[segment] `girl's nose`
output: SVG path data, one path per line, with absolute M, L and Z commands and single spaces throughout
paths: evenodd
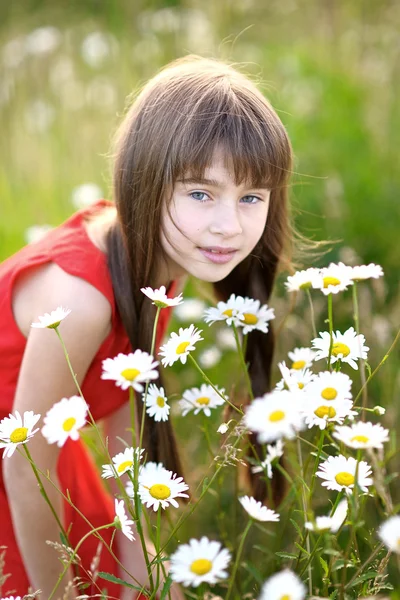
M 220 205 L 215 207 L 210 225 L 210 232 L 216 234 L 222 235 L 226 237 L 232 237 L 241 234 L 243 230 L 238 212 L 238 208 L 227 203 L 221 203 Z

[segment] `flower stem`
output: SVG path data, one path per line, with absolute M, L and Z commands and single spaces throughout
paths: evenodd
M 250 529 L 252 524 L 252 520 L 250 519 L 247 524 L 245 529 L 241 537 L 241 538 L 234 565 L 233 567 L 228 590 L 225 600 L 229 600 L 233 590 L 235 584 L 236 574 L 239 564 L 246 537 Z
M 250 398 L 253 400 L 254 396 L 252 388 L 251 381 L 249 374 L 248 368 L 246 364 L 242 346 L 240 342 L 239 336 L 237 328 L 232 321 L 232 328 L 234 333 L 237 349 L 245 378 Z
M 362 345 L 359 338 L 358 338 L 360 361 L 360 375 L 362 388 L 362 395 L 363 399 L 362 404 L 363 409 L 367 408 L 366 407 L 368 397 L 367 390 L 365 371 L 365 362 L 363 358 L 361 358 L 361 347 Z M 352 288 L 352 294 L 354 315 L 355 329 L 358 336 L 360 332 L 359 329 L 359 312 L 357 292 L 357 284 L 354 280 Z M 363 412 L 361 416 L 361 420 L 365 420 L 365 412 Z
M 309 301 L 310 311 L 311 322 L 313 331 L 314 338 L 317 338 L 317 334 L 315 322 L 315 317 L 314 310 L 311 293 L 309 288 L 306 288 L 306 293 Z
M 331 359 L 333 344 L 333 305 L 332 294 L 328 294 L 328 316 L 329 326 L 330 342 L 328 356 L 328 365 L 329 371 L 331 368 Z
M 304 467 L 302 458 L 302 454 L 300 440 L 297 436 L 297 447 L 298 459 L 300 468 L 301 476 L 304 482 Z M 308 515 L 306 494 L 305 489 L 303 484 L 302 486 L 302 498 L 304 518 L 304 523 L 306 523 L 308 519 Z M 312 573 L 311 562 L 308 566 L 308 577 L 309 591 L 310 597 L 312 594 Z M 309 555 L 311 551 L 310 544 L 310 538 L 307 534 L 306 539 L 307 551 Z

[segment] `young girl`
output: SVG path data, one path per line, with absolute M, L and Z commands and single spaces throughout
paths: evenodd
M 110 381 L 100 380 L 102 360 L 138 348 L 149 352 L 155 308 L 139 289 L 165 285 L 173 296 L 188 274 L 213 284 L 218 299 L 227 299 L 231 293 L 257 298 L 264 303 L 269 299 L 279 263 L 289 259 L 291 238 L 287 210 L 287 188 L 291 165 L 291 147 L 285 130 L 276 113 L 251 81 L 231 67 L 214 60 L 190 56 L 168 65 L 145 86 L 125 117 L 115 140 L 114 204 L 103 200 L 77 213 L 37 243 L 23 249 L 0 266 L 0 419 L 15 411 L 31 410 L 42 415 L 56 402 L 77 393 L 59 341 L 52 330 L 30 328 L 37 317 L 61 305 L 73 310 L 60 329 L 80 384 L 95 420 L 104 420 L 111 456 L 124 449 L 117 436 L 132 444 L 127 396 Z M 0 483 L 0 546 L 7 546 L 4 571 L 11 574 L 2 590 L 23 596 L 30 587 L 42 590 L 41 598 L 48 598 L 61 571 L 57 552 L 45 540 L 60 541 L 56 521 L 42 498 L 29 462 L 18 452 L 2 461 L 3 473 Z M 108 496 L 82 442 L 67 442 L 61 451 L 37 433 L 28 444 L 36 463 L 64 493 L 68 490 L 72 501 L 95 528 L 114 519 L 112 498 Z M 274 343 L 271 329 L 268 334 L 253 332 L 248 341 L 247 356 L 255 396 L 268 391 Z M 179 475 L 182 471 L 170 421 L 158 424 L 147 418 L 144 444 L 150 460 L 160 461 Z M 47 483 L 46 490 L 54 506 L 63 519 L 73 546 L 90 530 L 87 524 L 60 496 L 54 487 Z M 139 542 L 129 542 L 122 534 L 113 546 L 122 564 L 144 585 L 147 577 Z M 98 549 L 98 539 L 91 535 L 79 550 L 83 569 L 87 570 Z M 125 576 L 105 547 L 100 552 L 98 570 Z M 107 583 L 109 597 L 134 598 L 129 589 Z M 167 327 L 168 312 L 164 310 L 158 330 L 158 346 Z M 102 537 L 110 544 L 112 532 L 107 528 Z

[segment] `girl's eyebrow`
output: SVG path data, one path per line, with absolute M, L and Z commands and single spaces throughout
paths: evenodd
M 190 184 L 198 184 L 207 185 L 220 188 L 224 187 L 224 184 L 217 180 L 213 179 L 203 178 L 186 177 L 177 180 L 177 183 Z M 265 183 L 261 184 L 263 185 L 258 186 L 246 185 L 247 189 L 263 189 L 270 190 L 270 186 Z

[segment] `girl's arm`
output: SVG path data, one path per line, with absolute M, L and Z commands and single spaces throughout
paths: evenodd
M 19 376 L 13 408 L 21 413 L 30 409 L 43 416 L 38 425 L 42 425 L 45 413 L 63 397 L 69 397 L 77 393 L 59 341 L 55 332 L 49 329 L 31 329 L 30 325 L 37 317 L 62 305 L 72 309 L 71 313 L 60 326 L 60 331 L 67 347 L 78 381 L 82 382 L 93 358 L 109 331 L 111 311 L 109 303 L 101 293 L 82 279 L 70 276 L 53 263 L 38 269 L 18 283 L 13 299 L 14 314 L 21 331 L 28 337 Z M 41 599 L 48 599 L 62 569 L 56 550 L 47 544 L 45 540 L 60 541 L 58 525 L 48 506 L 41 495 L 31 467 L 21 446 L 21 453 L 16 451 L 12 457 L 3 460 L 4 479 L 17 541 L 33 590 L 42 589 Z M 38 431 L 28 443 L 32 457 L 39 469 L 49 474 L 53 482 L 59 487 L 56 470 L 59 450 L 56 444 L 50 445 Z M 61 497 L 53 486 L 43 482 L 50 499 L 62 522 L 62 504 Z M 55 597 L 59 597 L 73 575 L 71 571 L 64 579 Z M 76 597 L 76 592 L 71 590 L 70 598 Z

